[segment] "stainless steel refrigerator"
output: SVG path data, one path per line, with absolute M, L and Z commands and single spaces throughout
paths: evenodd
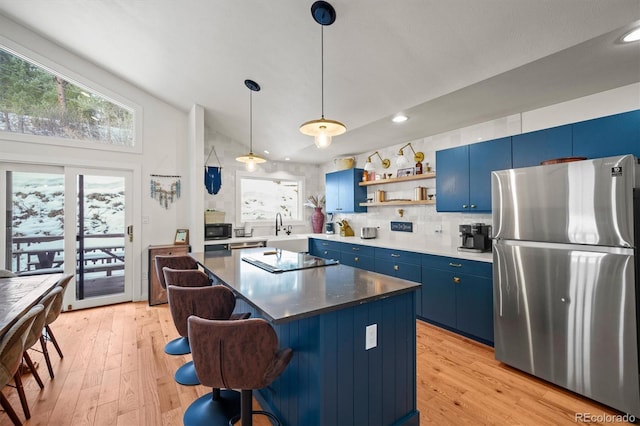
M 492 183 L 495 357 L 502 362 L 634 416 L 640 417 L 639 350 L 638 318 L 640 302 L 638 295 L 638 246 L 640 239 L 640 165 L 635 157 L 630 155 L 492 172 Z

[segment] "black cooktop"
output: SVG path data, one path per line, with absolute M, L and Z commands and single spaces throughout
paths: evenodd
M 339 263 L 337 260 L 320 258 L 303 253 L 297 253 L 278 249 L 276 250 L 268 250 L 256 255 L 252 252 L 252 256 L 242 256 L 242 260 L 270 272 L 275 273 L 333 265 Z

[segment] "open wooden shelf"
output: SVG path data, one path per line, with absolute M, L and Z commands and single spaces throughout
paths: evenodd
M 399 200 L 395 201 L 375 202 L 369 202 L 359 203 L 360 206 L 370 207 L 377 206 L 389 206 L 412 205 L 435 205 L 437 201 L 433 200 Z
M 359 182 L 359 186 L 381 185 L 382 184 L 403 182 L 427 179 L 431 179 L 436 177 L 436 174 L 433 172 L 428 172 L 422 174 L 406 176 L 402 177 L 394 178 L 390 178 L 378 180 L 368 181 Z M 365 204 L 371 204 L 370 202 Z

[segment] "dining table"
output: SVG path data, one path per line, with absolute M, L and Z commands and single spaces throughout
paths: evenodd
M 20 317 L 26 313 L 34 306 L 50 291 L 55 287 L 66 274 L 56 273 L 54 274 L 48 274 L 0 278 L 0 338 L 15 324 Z

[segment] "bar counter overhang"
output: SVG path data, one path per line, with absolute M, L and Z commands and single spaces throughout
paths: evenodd
M 238 297 L 236 311 L 250 311 L 253 317 L 261 317 L 272 323 L 278 335 L 281 347 L 290 347 L 295 352 L 292 361 L 283 374 L 270 386 L 253 393 L 265 409 L 272 412 L 286 425 L 419 425 L 419 417 L 416 402 L 416 355 L 415 292 L 421 284 L 339 264 L 277 273 L 272 273 L 242 260 L 242 255 L 257 258 L 276 255 L 273 248 L 256 248 L 219 253 L 213 252 L 191 254 L 216 281 L 231 288 Z M 375 324 L 376 346 L 366 350 L 366 329 Z

